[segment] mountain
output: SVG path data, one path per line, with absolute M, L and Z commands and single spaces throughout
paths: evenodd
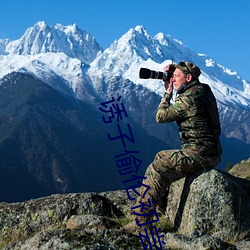
M 123 179 L 116 167 L 114 157 L 124 151 L 120 140 L 109 140 L 107 133 L 114 137 L 118 132 L 115 105 L 122 104 L 127 113 L 119 123 L 122 129 L 127 129 L 130 124 L 134 137 L 134 143 L 129 143 L 129 150 L 139 151 L 139 157 L 142 161 L 139 172 L 143 174 L 147 166 L 153 159 L 155 154 L 160 150 L 179 147 L 180 143 L 176 124 L 160 125 L 155 122 L 155 111 L 164 92 L 162 80 L 139 79 L 138 74 L 140 67 L 147 67 L 153 70 L 161 71 L 166 64 L 186 60 L 193 61 L 203 70 L 200 79 L 210 85 L 217 99 L 219 108 L 222 128 L 222 140 L 224 152 L 219 168 L 224 168 L 230 163 L 235 163 L 250 156 L 250 83 L 236 73 L 216 63 L 207 56 L 198 54 L 188 49 L 182 42 L 161 33 L 151 37 L 143 26 L 137 26 L 129 31 L 104 51 L 91 35 L 74 25 L 65 26 L 59 25 L 49 26 L 44 22 L 38 22 L 26 31 L 20 39 L 13 41 L 6 39 L 0 39 L 0 98 L 0 166 L 2 189 L 7 191 L 1 195 L 0 200 L 20 200 L 60 192 L 113 190 L 124 188 Z M 108 112 L 101 112 L 99 108 L 104 108 L 103 103 L 118 99 L 121 101 L 113 104 L 114 118 L 111 124 L 104 123 L 102 117 L 108 116 Z
M 164 88 L 162 82 L 142 79 L 139 79 L 138 72 L 140 67 L 147 67 L 154 70 L 162 71 L 163 67 L 169 63 L 173 62 L 177 63 L 184 60 L 188 60 L 194 62 L 201 68 L 202 72 L 200 80 L 210 84 L 218 100 L 224 104 L 239 105 L 249 110 L 250 106 L 249 102 L 250 96 L 250 83 L 240 77 L 237 73 L 218 65 L 211 59 L 204 55 L 198 54 L 190 50 L 181 42 L 169 36 L 159 33 L 154 37 L 150 37 L 143 26 L 137 26 L 133 29 L 131 29 L 95 59 L 91 64 L 92 68 L 91 73 L 99 70 L 100 74 L 111 77 L 115 75 L 120 75 L 131 80 L 136 84 L 140 84 L 161 95 L 164 93 Z
M 31 75 L 13 72 L 0 80 L 0 150 L 1 154 L 0 161 L 0 188 L 5 191 L 0 193 L 0 200 L 9 201 L 18 201 L 43 196 L 54 193 L 113 190 L 124 188 L 122 176 L 116 166 L 115 156 L 124 153 L 122 146 L 118 144 L 108 140 L 107 134 L 117 130 L 116 124 L 105 125 L 102 121 L 102 117 L 97 109 L 90 105 L 61 93 Z M 149 136 L 129 118 L 128 118 L 136 143 L 129 146 L 129 150 L 138 151 L 138 143 L 140 152 L 144 152 L 143 160 L 149 162 L 150 143 L 163 146 L 157 139 Z M 127 124 L 121 122 L 120 127 L 125 129 Z M 143 174 L 144 170 L 142 167 L 137 173 Z M 138 155 L 136 159 L 140 160 Z
M 222 129 L 222 134 L 221 138 L 224 152 L 220 168 L 225 168 L 228 163 L 235 163 L 241 159 L 249 158 L 250 152 L 250 85 L 248 81 L 240 77 L 237 73 L 217 64 L 211 59 L 205 55 L 198 54 L 188 49 L 182 42 L 161 33 L 158 34 L 154 37 L 149 36 L 147 32 L 143 26 L 138 26 L 133 29 L 131 29 L 95 59 L 90 65 L 88 72 L 93 83 L 99 95 L 109 98 L 113 93 L 109 88 L 109 81 L 116 76 L 121 75 L 135 84 L 144 87 L 160 96 L 164 93 L 164 88 L 161 80 L 141 79 L 138 76 L 138 72 L 141 67 L 146 67 L 157 71 L 161 71 L 165 65 L 173 62 L 177 63 L 184 60 L 192 61 L 200 67 L 202 72 L 200 80 L 210 85 L 216 97 L 219 109 Z M 175 145 L 168 132 L 162 135 L 162 130 L 165 130 L 167 126 L 162 129 L 158 125 L 153 128 L 147 124 L 139 121 L 141 125 L 148 133 L 156 136 L 163 141 L 171 145 Z M 134 116 L 141 114 L 140 110 L 136 110 L 135 104 L 131 103 L 131 116 L 135 108 Z M 156 106 L 151 110 L 156 110 Z M 162 136 L 158 137 L 159 133 Z
M 51 27 L 42 21 L 43 22 L 38 22 L 32 27 L 27 29 L 23 36 L 18 40 L 9 42 L 6 47 L 6 52 L 10 54 L 25 55 L 34 55 L 42 53 L 53 52 L 57 53 L 62 52 L 68 56 L 78 58 L 83 62 L 88 63 L 92 61 L 101 50 L 101 48 L 97 42 L 95 41 L 94 37 L 84 31 L 79 29 L 76 24 L 69 26 L 63 26 L 60 24 L 56 24 L 55 26 Z
M 97 117 L 97 112 L 81 103 L 62 95 L 46 84 L 27 74 L 13 73 L 4 77 L 1 83 L 0 90 L 0 105 L 1 109 L 0 118 L 0 150 L 1 154 L 0 161 L 1 171 L 0 180 L 0 185 L 1 189 L 6 191 L 1 193 L 0 200 L 20 200 L 32 197 L 44 196 L 51 193 L 78 190 L 80 185 L 83 189 L 94 188 L 88 184 L 96 180 L 102 180 L 102 189 L 107 181 L 102 174 L 102 169 L 97 171 L 96 167 L 93 166 L 94 150 L 100 150 L 98 145 L 94 144 L 96 137 L 102 142 L 104 135 L 96 133 L 97 128 L 93 126 L 94 122 Z M 95 162 L 97 165 L 102 162 L 96 158 Z
M 142 26 L 138 26 L 133 29 L 131 29 L 117 41 L 116 41 L 93 61 L 89 70 L 91 76 L 95 72 L 99 72 L 101 77 L 110 78 L 114 76 L 121 75 L 136 84 L 142 85 L 156 93 L 162 95 L 165 91 L 161 80 L 155 81 L 151 79 L 147 80 L 138 78 L 138 72 L 140 67 L 146 67 L 158 71 L 162 71 L 163 67 L 173 61 L 177 63 L 184 60 L 192 61 L 201 67 L 202 72 L 200 80 L 209 84 L 213 90 L 219 104 L 237 109 L 240 108 L 250 111 L 250 83 L 240 77 L 237 73 L 218 65 L 211 59 L 205 55 L 201 55 L 194 52 L 185 47 L 181 42 L 174 39 L 161 33 L 157 34 L 154 38 L 150 37 Z M 91 81 L 95 82 L 94 77 Z M 96 87 L 98 88 L 98 83 Z

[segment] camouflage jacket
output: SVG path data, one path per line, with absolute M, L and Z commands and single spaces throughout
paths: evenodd
M 176 100 L 172 105 L 170 104 L 171 96 L 166 93 L 159 104 L 156 115 L 156 121 L 160 123 L 164 123 L 176 121 L 179 128 L 179 132 L 182 143 L 182 148 L 191 148 L 198 151 L 200 155 L 209 156 L 219 156 L 222 152 L 219 138 L 221 130 L 216 100 L 210 88 L 207 84 L 200 83 L 197 79 L 193 81 L 185 84 L 177 91 Z

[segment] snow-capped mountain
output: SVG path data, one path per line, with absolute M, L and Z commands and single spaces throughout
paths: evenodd
M 110 78 L 117 75 L 121 75 L 130 80 L 136 84 L 140 84 L 160 95 L 164 93 L 163 85 L 161 80 L 158 81 L 150 79 L 147 80 L 138 78 L 138 72 L 141 66 L 158 71 L 162 71 L 165 66 L 172 62 L 177 63 L 184 60 L 193 62 L 199 66 L 202 72 L 200 79 L 201 81 L 209 84 L 212 88 L 219 102 L 227 105 L 240 106 L 249 110 L 250 108 L 250 83 L 240 77 L 237 73 L 217 64 L 211 59 L 205 55 L 198 54 L 190 50 L 181 42 L 169 36 L 160 33 L 153 37 L 149 36 L 146 31 L 142 26 L 138 26 L 133 29 L 131 29 L 117 41 L 116 41 L 93 61 L 89 70 L 90 75 L 97 71 L 99 75 Z
M 140 170 L 142 175 L 157 152 L 164 149 L 179 147 L 178 131 L 174 123 L 161 126 L 155 122 L 155 111 L 164 92 L 162 80 L 139 79 L 139 68 L 144 67 L 161 72 L 165 65 L 186 60 L 192 61 L 202 69 L 200 80 L 210 85 L 217 99 L 222 129 L 221 139 L 224 152 L 222 156 L 221 168 L 249 157 L 250 153 L 250 83 L 231 70 L 217 64 L 209 57 L 190 50 L 180 41 L 168 35 L 159 33 L 152 38 L 143 26 L 136 26 L 114 42 L 104 51 L 91 35 L 74 25 L 65 26 L 59 25 L 49 26 L 44 22 L 38 22 L 32 27 L 28 28 L 22 37 L 14 41 L 7 39 L 0 39 L 0 167 L 0 183 L 3 190 L 9 186 L 15 195 L 10 198 L 8 193 L 1 193 L 0 199 L 24 199 L 56 192 L 83 192 L 91 190 L 99 191 L 124 188 L 121 175 L 113 170 L 114 156 L 122 153 L 120 142 L 108 141 L 107 134 L 117 135 L 117 122 L 108 125 L 103 123 L 99 108 L 102 102 L 121 96 L 128 115 L 127 120 L 120 124 L 127 128 L 127 122 L 131 125 L 136 143 L 131 143 L 129 149 L 139 151 L 144 164 Z
M 52 52 L 57 53 L 61 52 L 72 58 L 77 58 L 85 63 L 90 63 L 102 49 L 99 45 L 95 40 L 93 36 L 84 31 L 79 29 L 76 24 L 67 26 L 63 26 L 60 24 L 56 24 L 55 26 L 51 27 L 42 21 L 37 23 L 32 27 L 27 29 L 23 36 L 19 39 L 15 41 L 8 42 L 4 51 L 10 54 L 25 55 L 34 55 L 42 53 Z
M 48 52 L 46 53 L 41 53 L 33 55 L 22 55 L 10 54 L 6 56 L 2 57 L 2 61 L 0 58 L 0 66 L 3 70 L 0 74 L 0 78 L 15 71 L 24 73 L 28 73 L 33 75 L 37 78 L 45 82 L 54 88 L 59 91 L 73 96 L 80 99 L 82 98 L 85 92 L 84 90 L 92 88 L 92 84 L 91 81 L 86 81 L 86 77 L 84 72 L 89 66 L 80 60 L 76 58 L 72 58 L 61 52 L 59 53 Z
M 85 86 L 81 83 L 86 82 L 83 78 L 83 73 L 88 65 L 98 54 L 102 52 L 102 49 L 91 34 L 79 29 L 76 25 L 63 26 L 59 23 L 52 27 L 48 26 L 45 22 L 38 22 L 32 27 L 27 29 L 24 34 L 20 39 L 13 41 L 6 39 L 0 40 L 0 65 L 3 70 L 1 71 L 0 76 L 1 77 L 14 71 L 31 73 L 39 79 L 47 83 L 54 88 L 63 92 L 68 92 L 74 95 L 79 99 L 82 95 Z M 58 79 L 62 81 L 58 84 Z M 86 84 L 89 85 L 90 81 Z
M 222 124 L 223 135 L 227 138 L 234 138 L 250 144 L 250 83 L 231 70 L 217 64 L 206 55 L 197 53 L 187 48 L 184 43 L 168 35 L 159 32 L 153 37 L 149 35 L 143 26 L 137 26 L 131 29 L 119 39 L 115 41 L 104 51 L 91 35 L 81 30 L 75 25 L 63 26 L 59 24 L 50 27 L 44 22 L 38 22 L 32 27 L 28 28 L 22 37 L 15 41 L 4 39 L 0 40 L 0 63 L 1 69 L 0 78 L 14 71 L 31 74 L 59 91 L 85 102 L 96 106 L 101 101 L 121 94 L 129 108 L 131 116 L 137 124 L 145 129 L 149 135 L 154 136 L 155 129 L 152 133 L 153 120 L 153 113 L 159 99 L 164 92 L 162 81 L 150 79 L 139 79 L 139 68 L 145 67 L 158 71 L 162 71 L 164 66 L 172 62 L 177 63 L 184 60 L 191 61 L 198 65 L 202 72 L 200 80 L 210 85 L 218 101 Z M 150 96 L 151 100 L 144 100 L 150 106 L 150 110 L 146 110 L 142 99 L 146 96 Z M 152 121 L 149 126 L 145 117 L 149 117 Z
M 203 54 L 198 54 L 190 50 L 180 41 L 162 33 L 159 33 L 153 37 L 149 35 L 143 26 L 137 26 L 131 29 L 104 51 L 95 40 L 93 36 L 81 30 L 75 25 L 64 26 L 57 24 L 52 27 L 48 26 L 45 22 L 38 22 L 32 27 L 27 29 L 23 36 L 19 40 L 11 41 L 4 39 L 0 40 L 0 63 L 1 67 L 0 78 L 13 71 L 24 71 L 31 72 L 40 79 L 48 82 L 49 76 L 56 75 L 63 79 L 66 85 L 80 97 L 79 89 L 82 89 L 82 80 L 86 85 L 86 78 L 89 78 L 98 90 L 98 83 L 102 78 L 109 79 L 118 76 L 128 79 L 134 83 L 139 84 L 160 95 L 164 92 L 162 81 L 149 79 L 147 80 L 138 78 L 138 74 L 140 67 L 146 67 L 158 71 L 162 71 L 164 66 L 172 62 L 177 63 L 184 60 L 191 61 L 195 63 L 201 68 L 202 72 L 200 80 L 209 84 L 212 88 L 219 102 L 236 107 L 240 106 L 246 109 L 250 109 L 250 83 L 231 70 L 217 64 L 210 58 Z M 88 76 L 84 73 L 87 72 Z

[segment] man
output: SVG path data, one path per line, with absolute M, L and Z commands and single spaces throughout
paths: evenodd
M 182 144 L 181 150 L 164 150 L 157 153 L 154 160 L 149 166 L 146 171 L 144 180 L 140 190 L 140 195 L 134 208 L 133 212 L 137 226 L 143 225 L 151 217 L 147 215 L 152 211 L 153 207 L 145 209 L 140 205 L 154 202 L 154 207 L 161 204 L 163 198 L 166 194 L 167 190 L 171 183 L 186 176 L 191 174 L 200 169 L 207 168 L 214 168 L 220 161 L 220 156 L 222 152 L 221 146 L 219 138 L 220 134 L 220 126 L 218 110 L 215 98 L 209 86 L 200 82 L 198 78 L 201 72 L 199 68 L 194 64 L 189 62 L 182 62 L 177 65 L 174 65 L 175 69 L 173 76 L 168 83 L 165 79 L 165 87 L 166 91 L 158 107 L 156 114 L 156 121 L 160 123 L 166 123 L 176 121 L 179 128 L 179 133 Z M 170 102 L 174 86 L 177 92 L 175 101 L 171 106 Z M 174 66 L 173 65 L 165 67 L 165 71 L 168 72 L 169 68 Z M 147 192 L 147 186 L 151 187 Z

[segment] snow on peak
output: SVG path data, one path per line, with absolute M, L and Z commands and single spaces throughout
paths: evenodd
M 63 53 L 58 53 L 48 52 L 46 53 L 42 53 L 35 55 L 8 55 L 1 58 L 0 63 L 0 67 L 5 70 L 0 71 L 0 78 L 3 78 L 4 76 L 13 72 L 19 72 L 28 73 L 33 75 L 37 78 L 63 93 L 74 93 L 74 96 L 83 95 L 78 91 L 82 86 L 84 74 L 84 69 L 86 66 L 83 62 L 76 58 L 69 57 Z
M 152 58 L 158 62 L 164 61 L 163 55 L 161 51 L 158 43 L 155 43 L 154 39 L 150 36 L 148 34 L 144 27 L 139 25 L 134 28 L 132 28 L 119 39 L 112 43 L 110 47 L 108 48 L 94 60 L 91 64 L 90 72 L 91 71 L 99 70 L 100 74 L 103 74 L 111 76 L 115 76 L 120 75 L 124 76 L 125 73 L 133 68 L 133 64 L 137 68 L 140 63 L 149 59 Z
M 0 77 L 7 73 L 14 71 L 19 71 L 23 69 L 38 75 L 41 79 L 45 75 L 55 74 L 64 79 L 68 84 L 71 89 L 75 92 L 83 82 L 89 81 L 95 87 L 97 87 L 98 81 L 103 83 L 102 79 L 110 79 L 116 76 L 122 77 L 131 81 L 136 84 L 142 85 L 152 91 L 160 95 L 164 94 L 164 88 L 161 80 L 139 78 L 139 71 L 142 66 L 157 71 L 162 71 L 165 65 L 172 63 L 178 63 L 185 60 L 193 62 L 201 69 L 202 73 L 200 77 L 201 81 L 209 84 L 212 88 L 218 100 L 224 103 L 243 106 L 250 109 L 250 83 L 243 79 L 235 72 L 220 65 L 215 62 L 205 54 L 199 54 L 187 48 L 184 43 L 170 36 L 162 33 L 158 33 L 153 37 L 150 36 L 142 25 L 138 25 L 134 28 L 129 29 L 124 35 L 114 42 L 103 53 L 100 47 L 92 35 L 78 28 L 76 24 L 65 26 L 58 24 L 54 26 L 50 26 L 43 21 L 39 21 L 34 26 L 27 29 L 22 37 L 15 41 L 10 41 L 6 39 L 0 39 L 0 65 L 3 70 Z
M 169 35 L 166 35 L 161 32 L 157 34 L 154 37 L 154 39 L 158 40 L 161 45 L 169 46 L 171 43 L 176 44 L 178 44 L 184 47 L 185 47 L 185 44 L 181 41 L 177 39 L 173 38 Z
M 38 21 L 34 26 L 41 28 L 39 29 L 44 29 L 48 26 L 45 21 Z
M 110 78 L 117 76 L 121 76 L 128 79 L 136 84 L 142 85 L 161 96 L 164 92 L 164 88 L 161 80 L 143 79 L 139 79 L 139 71 L 142 66 L 157 71 L 163 71 L 164 66 L 171 63 L 178 63 L 181 61 L 189 61 L 194 63 L 201 69 L 202 73 L 200 79 L 201 81 L 209 84 L 214 91 L 217 98 L 224 103 L 243 106 L 250 108 L 250 84 L 242 79 L 237 73 L 221 66 L 204 54 L 199 54 L 187 48 L 181 41 L 163 33 L 159 33 L 152 37 L 147 33 L 144 27 L 139 25 L 131 29 L 116 41 L 93 61 L 89 70 L 89 76 L 94 75 L 99 77 Z
M 7 44 L 8 44 L 10 40 L 8 39 L 0 39 L 0 55 L 4 55 L 8 54 L 5 52 Z
M 145 28 L 143 28 L 145 27 L 141 25 L 137 25 L 134 29 L 131 29 L 139 33 L 145 35 L 143 36 L 148 36 L 148 34 Z
M 60 24 L 56 24 L 55 26 L 51 26 L 47 25 L 45 21 L 41 21 L 36 23 L 33 27 L 28 28 L 20 39 L 8 43 L 6 47 L 6 52 L 11 54 L 26 55 L 34 55 L 42 53 L 53 52 L 60 52 L 64 53 L 70 57 L 77 58 L 83 62 L 90 63 L 102 49 L 96 41 L 92 35 L 78 28 L 76 24 L 72 25 L 64 26 Z

